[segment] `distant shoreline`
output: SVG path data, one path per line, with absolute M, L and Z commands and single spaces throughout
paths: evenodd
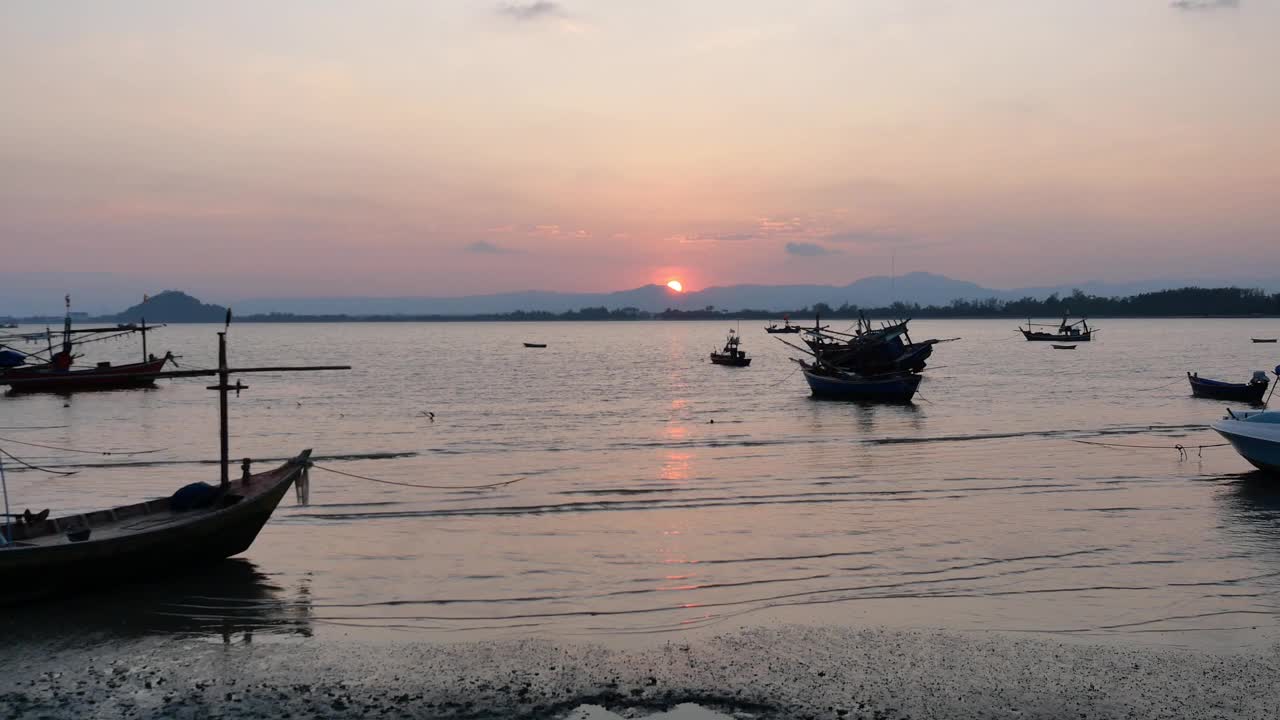
M 483 315 L 471 316 L 297 316 L 281 317 L 253 316 L 235 317 L 235 324 L 314 324 L 515 322 L 523 323 L 550 322 L 606 323 L 715 321 L 728 320 L 778 321 L 782 315 L 745 315 L 733 313 L 672 317 L 657 314 L 647 317 L 621 318 L 512 317 Z M 1108 320 L 1113 319 L 1199 319 L 1206 320 L 1229 319 L 1280 319 L 1280 314 L 1180 314 L 1158 315 L 1123 314 L 1100 314 L 1086 316 L 1090 319 Z M 871 320 L 884 321 L 905 319 L 920 320 L 997 320 L 1026 321 L 1028 316 L 996 315 L 936 315 L 927 313 L 899 315 L 867 313 L 864 317 Z M 20 325 L 62 325 L 63 317 L 53 318 L 19 318 L 8 321 Z M 168 320 L 155 323 L 182 324 L 222 324 L 222 320 Z M 113 316 L 74 319 L 75 324 L 118 322 Z M 858 314 L 823 314 L 820 320 L 857 320 Z M 792 321 L 792 325 L 804 328 L 812 325 L 812 320 Z M 1031 320 L 1052 320 L 1057 321 L 1057 317 L 1032 315 Z

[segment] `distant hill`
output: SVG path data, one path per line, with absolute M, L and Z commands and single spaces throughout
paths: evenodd
M 226 307 L 214 304 L 206 304 L 191 296 L 177 290 L 167 290 L 156 295 L 115 315 L 104 318 L 109 321 L 135 323 L 145 318 L 148 323 L 190 323 L 223 322 L 226 316 Z

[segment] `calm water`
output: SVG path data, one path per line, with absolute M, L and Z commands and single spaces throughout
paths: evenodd
M 704 361 L 732 323 L 238 325 L 231 329 L 234 364 L 350 363 L 354 371 L 243 378 L 251 389 L 232 403 L 233 457 L 280 458 L 314 447 L 320 466 L 400 482 L 458 486 L 526 478 L 497 490 L 432 490 L 377 484 L 314 469 L 309 506 L 287 498 L 249 552 L 204 574 L 9 615 L 7 632 L 61 639 L 68 614 L 114 638 L 122 633 L 230 636 L 252 630 L 258 638 L 465 639 L 497 637 L 578 637 L 609 643 L 782 622 L 1041 633 L 1100 641 L 1226 649 L 1272 645 L 1280 636 L 1280 491 L 1225 447 L 1190 452 L 1092 447 L 1072 440 L 1158 445 L 1220 443 L 1204 425 L 1222 415 L 1222 404 L 1190 398 L 1182 373 L 1241 380 L 1280 361 L 1276 346 L 1252 345 L 1250 335 L 1277 335 L 1276 321 L 1108 320 L 1097 341 L 1070 353 L 1019 339 L 1009 321 L 915 321 L 912 335 L 963 338 L 939 347 L 915 405 L 874 407 L 812 400 L 785 347 L 751 323 L 742 324 L 752 368 L 723 368 Z M 32 463 L 80 473 L 63 478 L 6 466 L 13 505 L 68 513 L 166 494 L 194 479 L 214 480 L 216 451 L 216 405 L 205 380 L 178 380 L 151 391 L 0 398 L 0 446 Z M 155 334 L 151 350 L 173 349 L 184 367 L 213 365 L 214 326 L 174 326 Z M 88 360 L 132 358 L 138 347 L 130 342 L 95 347 Z M 80 454 L 19 445 L 14 440 L 87 450 L 160 450 L 138 455 Z M 524 350 L 525 340 L 549 343 L 546 350 Z

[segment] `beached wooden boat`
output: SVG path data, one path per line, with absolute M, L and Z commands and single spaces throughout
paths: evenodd
M 720 365 L 739 367 L 746 367 L 750 365 L 751 359 L 746 353 L 740 350 L 740 337 L 731 329 L 724 347 L 719 351 L 711 351 L 710 356 L 711 362 Z
M 1056 327 L 1056 332 L 1051 332 L 1036 330 L 1037 327 L 1055 327 L 1051 325 L 1032 323 L 1029 318 L 1026 328 L 1018 327 L 1027 341 L 1090 342 L 1093 334 L 1097 330 L 1090 327 L 1087 322 L 1087 317 L 1075 322 L 1069 322 L 1069 316 L 1064 315 L 1063 320 Z
M 230 375 L 242 373 L 349 369 L 349 366 L 289 366 L 232 368 L 227 365 L 226 331 L 219 332 L 219 368 L 154 372 L 154 377 L 218 377 L 218 384 L 208 388 L 219 392 L 220 448 L 220 480 L 217 486 L 200 483 L 186 484 L 169 497 L 66 517 L 47 519 L 47 513 L 5 516 L 0 527 L 0 603 L 21 602 L 61 591 L 84 592 L 117 580 L 140 576 L 150 577 L 179 572 L 242 552 L 250 546 L 290 485 L 306 478 L 310 449 L 272 471 L 250 476 L 247 464 L 241 480 L 231 481 L 229 467 L 228 394 L 246 389 L 242 383 L 230 384 Z M 10 507 L 7 487 L 0 482 L 5 507 Z
M 1261 404 L 1264 395 L 1269 385 L 1269 379 L 1263 371 L 1255 371 L 1250 381 L 1246 383 L 1229 383 L 1200 377 L 1196 374 L 1188 372 L 1187 376 L 1193 396 L 1203 398 L 1242 403 Z
M 164 576 L 236 555 L 248 549 L 290 486 L 305 478 L 311 451 L 306 450 L 277 468 L 230 482 L 226 490 L 210 485 L 205 507 L 180 510 L 180 494 L 125 506 L 45 520 L 31 524 L 16 522 L 8 526 L 13 542 L 0 548 L 0 603 L 17 604 L 57 593 L 81 591 L 102 584 L 132 578 Z

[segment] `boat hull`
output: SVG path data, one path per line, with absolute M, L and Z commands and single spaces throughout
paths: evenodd
M 1261 404 L 1265 393 L 1268 387 L 1268 383 L 1228 383 L 1200 378 L 1189 373 L 1188 378 L 1193 396 L 1207 399 L 1254 404 Z
M 736 357 L 718 353 L 711 353 L 710 358 L 711 362 L 718 365 L 737 367 L 746 367 L 750 365 L 751 361 L 751 357 Z
M 309 449 L 279 468 L 253 476 L 248 483 L 233 481 L 230 491 L 242 498 L 233 505 L 179 513 L 168 510 L 168 499 L 148 501 L 141 512 L 135 506 L 46 521 L 31 532 L 23 526 L 14 527 L 17 546 L 0 549 L 0 604 L 19 604 L 55 594 L 77 592 L 128 579 L 161 577 L 182 572 L 244 552 L 250 547 L 288 489 L 303 473 L 309 461 Z M 88 540 L 71 543 L 63 529 L 83 517 L 91 528 Z
M 1271 474 L 1280 475 L 1280 426 L 1271 423 L 1269 428 L 1265 425 L 1238 420 L 1221 420 L 1210 426 L 1226 439 L 1241 457 L 1257 468 Z
M 915 394 L 922 379 L 922 375 L 910 374 L 862 378 L 838 377 L 816 374 L 805 368 L 803 372 L 813 396 L 822 398 L 879 402 L 904 403 L 909 402 Z
M 1076 334 L 1067 334 L 1036 332 L 1020 329 L 1026 340 L 1031 341 L 1043 341 L 1064 343 L 1087 342 L 1091 341 L 1092 330 Z
M 162 371 L 168 360 L 167 356 L 144 362 L 106 367 L 96 367 L 77 370 L 58 370 L 45 366 L 37 368 L 18 368 L 0 374 L 0 384 L 8 384 L 12 393 L 50 392 L 54 393 L 139 388 L 154 386 L 155 374 Z

